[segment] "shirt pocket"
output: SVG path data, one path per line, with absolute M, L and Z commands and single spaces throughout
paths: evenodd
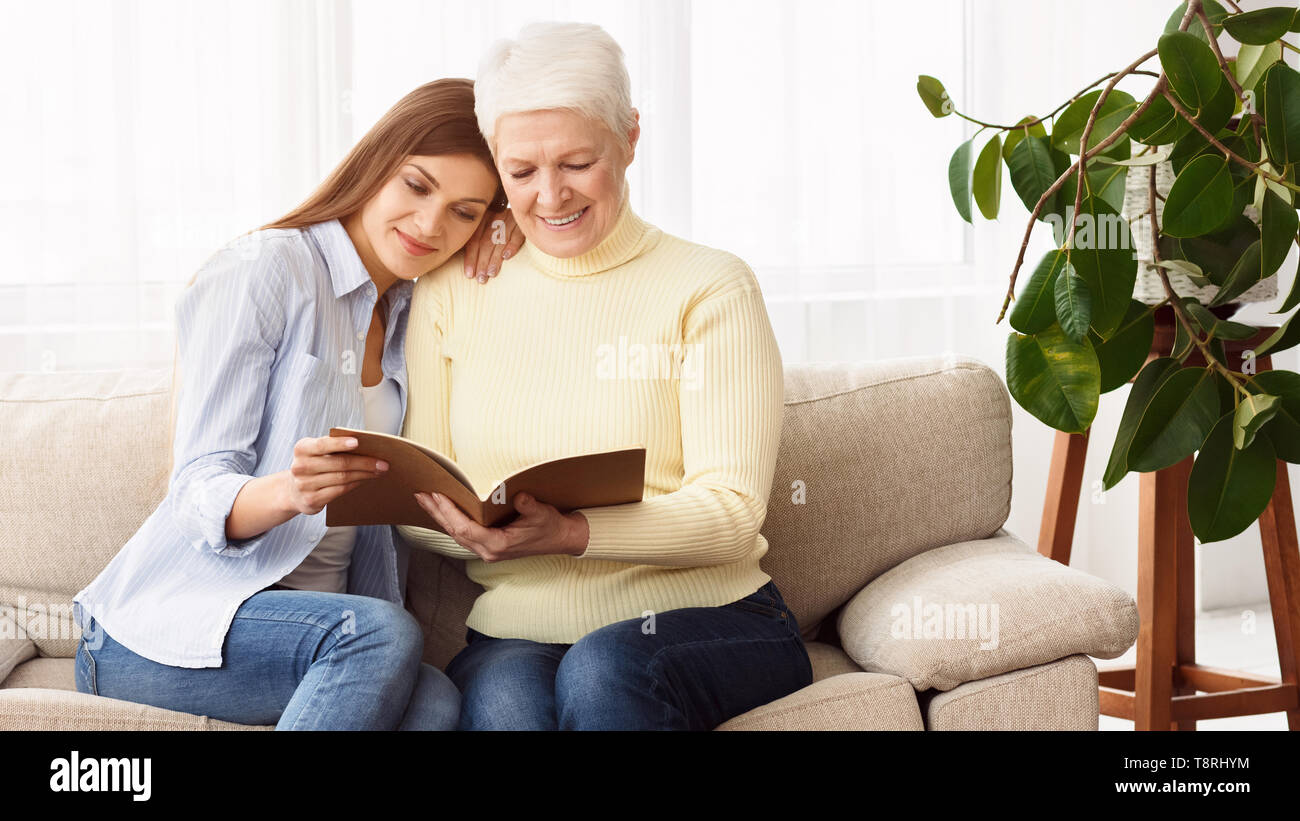
M 324 427 L 332 409 L 331 405 L 338 383 L 338 369 L 308 352 L 292 353 L 284 365 L 286 375 L 279 381 L 278 395 L 271 400 L 276 409 L 275 416 L 282 427 L 297 431 L 303 436 L 316 437 L 326 435 L 329 431 Z

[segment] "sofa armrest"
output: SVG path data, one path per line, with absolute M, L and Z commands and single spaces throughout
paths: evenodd
M 916 690 L 949 690 L 961 684 L 1081 654 L 1102 658 L 1116 658 L 1135 642 L 1138 630 L 1137 605 L 1129 594 L 1114 585 L 1038 554 L 1003 528 L 991 538 L 949 545 L 913 557 L 871 582 L 843 607 L 837 623 L 843 650 L 865 671 L 889 673 L 907 679 Z
M 36 644 L 28 638 L 23 630 L 16 622 L 11 612 L 11 608 L 0 607 L 0 683 L 2 683 L 17 666 L 33 658 L 38 654 Z

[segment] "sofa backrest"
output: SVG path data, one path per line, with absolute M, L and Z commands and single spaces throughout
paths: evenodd
M 793 365 L 786 367 L 784 427 L 764 532 L 771 548 L 762 561 L 810 638 L 824 620 L 870 580 L 908 558 L 932 547 L 989 536 L 1005 522 L 1010 509 L 1010 402 L 999 375 L 977 360 L 959 357 L 922 357 L 878 362 Z M 0 607 L 25 608 L 27 631 L 44 656 L 74 656 L 77 634 L 71 619 L 71 597 L 93 579 L 163 499 L 170 470 L 170 369 L 99 373 L 0 374 L 0 586 Z M 426 661 L 443 667 L 464 643 L 464 620 L 479 588 L 464 575 L 462 562 L 414 550 L 408 574 L 408 607 L 426 629 Z

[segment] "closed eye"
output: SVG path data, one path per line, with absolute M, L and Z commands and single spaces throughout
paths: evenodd
M 419 195 L 424 196 L 428 191 L 422 186 L 409 179 L 405 179 L 406 186 Z

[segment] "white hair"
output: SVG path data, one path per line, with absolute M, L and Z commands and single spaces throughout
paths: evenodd
M 569 110 L 602 123 L 626 146 L 630 130 L 637 124 L 631 105 L 630 84 L 621 47 L 598 25 L 560 22 L 542 22 L 526 25 L 515 40 L 498 40 L 481 60 L 474 88 L 476 117 L 481 131 L 492 153 L 496 155 L 495 128 L 500 117 L 513 113 L 556 109 Z

